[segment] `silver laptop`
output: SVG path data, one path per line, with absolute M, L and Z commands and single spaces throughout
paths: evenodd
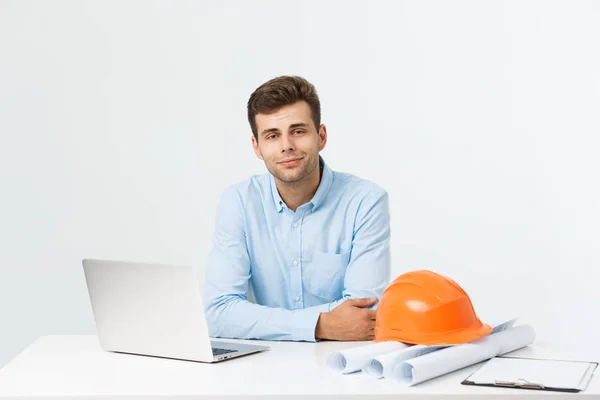
M 248 345 L 244 344 L 212 341 L 209 335 L 199 283 L 193 267 L 103 260 L 84 259 L 82 263 L 97 330 L 101 346 L 107 351 L 212 363 L 225 360 L 270 349 L 266 346 Z

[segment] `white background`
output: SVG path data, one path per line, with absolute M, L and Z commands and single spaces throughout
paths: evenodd
M 209 252 L 217 198 L 227 185 L 267 170 L 252 152 L 245 105 L 250 93 L 264 81 L 282 74 L 299 74 L 315 84 L 319 92 L 330 140 L 322 155 L 332 168 L 371 179 L 387 189 L 391 196 L 393 276 L 415 269 L 428 268 L 451 276 L 469 292 L 479 314 L 486 320 L 519 314 L 536 328 L 539 339 L 600 362 L 599 323 L 600 191 L 598 183 L 600 136 L 600 1 L 362 1 L 1 1 L 0 11 L 0 366 L 40 335 L 54 333 L 96 333 L 81 266 L 82 257 L 190 264 L 202 268 Z

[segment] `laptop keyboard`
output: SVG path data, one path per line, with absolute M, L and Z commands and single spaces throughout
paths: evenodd
M 215 356 L 229 353 L 236 352 L 237 352 L 237 350 L 225 349 L 212 347 L 213 355 Z

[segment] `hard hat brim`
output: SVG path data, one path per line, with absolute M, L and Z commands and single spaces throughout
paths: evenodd
M 406 334 L 406 332 L 400 332 L 392 330 L 386 330 L 387 336 L 380 335 L 375 341 L 397 341 L 410 344 L 431 345 L 456 345 L 471 342 L 486 336 L 493 332 L 493 327 L 485 323 L 481 323 L 477 327 L 450 332 L 438 333 L 434 335 L 425 335 L 422 333 L 415 335 Z

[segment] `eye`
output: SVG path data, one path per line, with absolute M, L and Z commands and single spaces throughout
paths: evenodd
M 270 134 L 272 135 L 267 136 L 267 139 L 273 139 L 278 135 L 274 134 Z
M 297 130 L 295 131 L 294 132 L 294 133 L 299 134 L 301 134 L 305 132 L 301 130 Z

